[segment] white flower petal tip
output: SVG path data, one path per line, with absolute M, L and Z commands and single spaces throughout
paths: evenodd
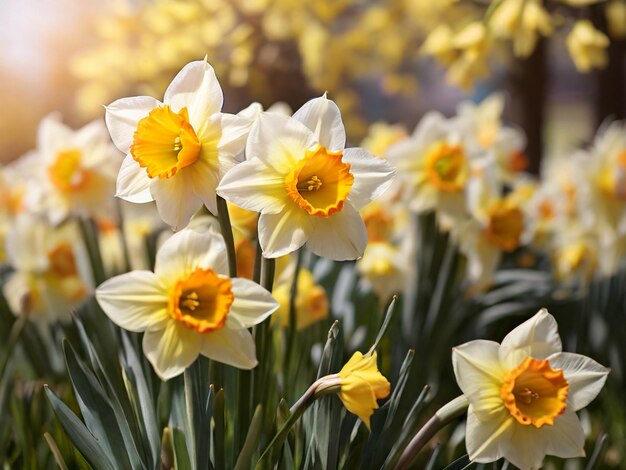
M 313 132 L 317 142 L 326 148 L 331 151 L 339 151 L 343 150 L 345 146 L 346 136 L 339 108 L 332 100 L 327 99 L 326 94 L 322 96 L 311 100 L 304 104 L 299 110 L 294 113 L 293 118 L 301 122 Z

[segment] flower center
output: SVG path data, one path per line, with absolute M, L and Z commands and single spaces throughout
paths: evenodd
M 510 413 L 521 425 L 533 425 L 537 428 L 547 425 L 553 425 L 556 418 L 565 411 L 569 386 L 561 370 L 553 370 L 548 361 L 527 357 L 517 368 L 508 372 L 502 385 L 500 395 Z
M 522 211 L 515 205 L 510 202 L 511 201 L 497 201 L 490 209 L 488 213 L 488 219 L 486 231 L 486 236 L 489 242 L 497 246 L 504 251 L 513 251 L 519 246 L 521 234 L 522 235 L 524 218 Z
M 425 159 L 426 173 L 429 180 L 435 187 L 443 191 L 452 192 L 456 192 L 463 189 L 468 175 L 468 169 L 465 154 L 462 147 L 458 145 L 451 145 L 446 142 L 438 142 L 431 147 L 427 154 Z
M 337 212 L 341 211 L 352 187 L 354 178 L 350 171 L 350 165 L 342 161 L 342 152 L 331 152 L 319 145 L 316 149 L 308 151 L 304 158 L 300 160 L 289 174 L 285 178 L 286 191 L 290 198 L 310 215 L 321 217 L 328 217 Z
M 81 160 L 81 152 L 77 149 L 68 149 L 58 153 L 54 162 L 48 168 L 49 177 L 53 185 L 60 191 L 66 193 L 76 192 L 84 188 L 88 183 L 90 179 L 91 173 L 80 166 Z
M 234 300 L 234 295 L 231 290 L 232 286 L 230 279 L 221 277 L 210 269 L 198 268 L 186 277 L 178 280 L 170 295 L 169 304 L 169 312 L 172 318 L 181 322 L 187 327 L 201 333 L 205 333 L 221 329 L 225 324 L 227 315 Z
M 140 120 L 135 131 L 130 151 L 133 157 L 142 168 L 146 168 L 149 178 L 169 178 L 174 176 L 179 170 L 193 164 L 198 159 L 200 154 L 201 144 L 189 120 L 187 108 L 183 107 L 177 114 L 167 105 L 153 109 L 148 116 Z
M 73 250 L 69 244 L 60 244 L 48 253 L 47 255 L 50 265 L 50 271 L 58 277 L 61 278 L 76 276 L 78 273 L 75 262 Z

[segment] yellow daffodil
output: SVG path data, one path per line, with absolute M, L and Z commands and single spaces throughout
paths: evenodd
M 407 137 L 407 132 L 404 126 L 399 124 L 392 125 L 384 122 L 375 122 L 369 126 L 368 133 L 366 137 L 361 141 L 361 146 L 375 156 L 380 157 L 385 156 L 389 147 Z
M 510 332 L 501 343 L 483 340 L 471 341 L 453 349 L 452 359 L 456 380 L 469 403 L 466 431 L 466 445 L 470 460 L 481 463 L 493 462 L 503 457 L 522 470 L 540 469 L 545 455 L 573 458 L 584 456 L 584 432 L 575 412 L 585 407 L 597 396 L 604 384 L 609 370 L 586 356 L 563 352 L 555 319 L 543 308 L 534 316 Z
M 575 23 L 573 28 L 567 37 L 566 42 L 568 50 L 578 71 L 585 73 L 589 72 L 595 68 L 601 68 L 605 67 L 608 61 L 607 49 L 609 45 L 609 38 L 602 32 L 594 27 L 592 23 L 588 20 L 580 20 Z
M 121 156 L 111 143 L 103 122 L 98 119 L 75 131 L 64 125 L 57 114 L 51 114 L 44 118 L 39 127 L 37 139 L 36 165 L 29 185 L 26 202 L 31 210 L 44 213 L 53 224 L 57 224 L 65 220 L 69 215 L 82 216 L 95 216 L 111 213 L 116 176 L 121 164 Z
M 201 354 L 211 359 L 243 369 L 252 369 L 257 363 L 254 341 L 248 328 L 261 322 L 277 309 L 278 305 L 269 292 L 250 280 L 239 278 L 229 278 L 224 242 L 221 236 L 209 230 L 198 232 L 188 228 L 174 235 L 165 242 L 157 253 L 155 271 L 134 271 L 109 279 L 96 289 L 96 299 L 109 318 L 121 327 L 131 331 L 144 332 L 143 350 L 159 377 L 166 380 L 180 374 Z
M 552 18 L 543 6 L 541 0 L 503 0 L 497 7 L 489 19 L 488 23 L 494 36 L 513 40 L 514 53 L 518 56 L 527 57 L 534 51 L 539 35 L 546 37 L 552 33 L 553 29 Z
M 153 98 L 145 96 L 119 99 L 106 107 L 106 123 L 115 145 L 126 155 L 117 180 L 117 196 L 131 202 L 142 203 L 155 200 L 162 219 L 176 230 L 184 227 L 203 204 L 213 213 L 217 214 L 215 189 L 224 173 L 243 159 L 243 149 L 251 121 L 221 112 L 223 95 L 213 69 L 206 61 L 196 61 L 188 64 L 178 73 L 165 92 L 163 103 Z
M 74 223 L 68 222 L 59 227 L 52 226 L 44 219 L 25 213 L 16 218 L 7 234 L 6 244 L 8 261 L 14 270 L 3 287 L 3 292 L 12 311 L 17 315 L 28 315 L 35 321 L 49 322 L 69 318 L 70 312 L 88 297 L 92 284 L 85 250 L 81 243 L 78 228 Z
M 404 288 L 408 266 L 406 253 L 398 247 L 387 241 L 375 241 L 369 243 L 365 250 L 363 257 L 357 261 L 357 269 L 362 276 L 370 283 L 374 291 L 378 295 L 380 302 L 385 302 L 394 294 L 402 292 Z
M 390 384 L 377 368 L 377 352 L 364 355 L 357 351 L 343 367 L 338 374 L 340 387 L 338 395 L 347 410 L 356 415 L 364 422 L 368 429 L 370 428 L 370 419 L 375 409 L 379 408 L 377 400 L 388 397 L 390 393 Z
M 325 289 L 316 283 L 312 273 L 306 269 L 301 269 L 298 276 L 297 287 L 297 292 L 295 300 L 296 330 L 300 331 L 328 317 L 329 311 L 329 304 Z M 273 291 L 273 294 L 280 305 L 274 317 L 279 320 L 282 327 L 289 327 L 290 315 L 290 293 L 292 280 L 286 277 L 286 281 L 277 285 Z
M 365 226 L 357 210 L 389 188 L 395 169 L 385 161 L 374 157 L 362 149 L 344 149 L 345 133 L 339 110 L 334 102 L 323 96 L 307 103 L 290 118 L 274 113 L 261 113 L 251 130 L 246 149 L 247 161 L 236 166 L 225 175 L 217 190 L 221 196 L 240 207 L 261 213 L 259 220 L 259 241 L 265 256 L 275 258 L 294 251 L 305 244 L 316 254 L 336 260 L 355 259 L 362 255 L 367 239 Z

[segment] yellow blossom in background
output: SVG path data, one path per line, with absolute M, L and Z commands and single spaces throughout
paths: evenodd
M 546 37 L 552 33 L 553 28 L 551 15 L 544 9 L 542 0 L 503 0 L 496 8 L 489 18 L 489 26 L 495 37 L 513 40 L 513 49 L 516 56 L 528 57 L 533 51 L 537 42 L 539 35 Z
M 544 308 L 534 316 L 510 332 L 501 343 L 483 340 L 471 341 L 453 349 L 452 360 L 457 383 L 469 402 L 466 430 L 466 445 L 470 460 L 481 463 L 493 462 L 503 457 L 522 470 L 540 469 L 545 455 L 554 455 L 564 458 L 584 457 L 584 430 L 575 412 L 585 407 L 594 399 L 603 387 L 609 370 L 586 356 L 563 352 L 556 321 Z
M 296 328 L 299 332 L 328 317 L 329 313 L 329 302 L 324 288 L 316 283 L 312 273 L 306 269 L 301 269 L 298 275 L 296 297 L 294 302 L 296 323 Z M 291 280 L 288 282 L 283 282 L 279 284 L 274 288 L 272 293 L 280 305 L 273 319 L 280 322 L 282 327 L 289 327 L 290 315 Z
M 370 430 L 370 419 L 375 409 L 379 407 L 377 401 L 390 395 L 390 384 L 387 380 L 379 371 L 377 365 L 377 352 L 364 355 L 357 351 L 343 367 L 338 374 L 340 381 L 340 390 L 338 395 L 348 411 L 358 416 Z
M 384 157 L 389 147 L 407 137 L 407 132 L 404 126 L 400 124 L 391 125 L 384 122 L 375 122 L 369 126 L 367 135 L 361 142 L 361 146 L 375 156 L 380 157 Z
M 626 0 L 610 0 L 606 7 L 605 13 L 609 32 L 611 36 L 618 39 L 622 39 L 626 37 Z
M 579 20 L 575 24 L 568 36 L 566 41 L 568 50 L 577 69 L 581 72 L 585 73 L 589 72 L 593 69 L 602 68 L 606 66 L 608 59 L 607 50 L 609 43 L 609 38 L 603 33 L 594 27 L 590 21 L 586 20 Z
M 375 241 L 368 244 L 362 257 L 357 262 L 357 268 L 360 274 L 371 284 L 381 303 L 387 302 L 392 295 L 403 291 L 405 286 L 405 281 L 408 268 L 408 263 L 404 245 L 397 246 L 387 241 Z

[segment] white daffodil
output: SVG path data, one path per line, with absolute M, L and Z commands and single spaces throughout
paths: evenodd
M 90 275 L 86 252 L 81 242 L 77 226 L 72 221 L 55 228 L 43 219 L 24 212 L 16 218 L 7 234 L 6 245 L 8 260 L 14 271 L 3 287 L 3 292 L 13 313 L 17 315 L 28 315 L 35 321 L 48 322 L 69 317 L 70 312 L 86 298 L 91 290 L 92 282 Z
M 616 121 L 602 127 L 598 132 L 588 158 L 590 174 L 590 178 L 594 188 L 597 201 L 594 208 L 600 216 L 601 229 L 609 230 L 620 235 L 626 234 L 626 124 L 622 121 Z
M 110 213 L 115 187 L 115 179 L 121 163 L 119 153 L 111 143 L 104 123 L 99 120 L 94 121 L 77 130 L 73 130 L 62 123 L 58 114 L 50 114 L 41 121 L 38 131 L 36 156 L 28 155 L 36 170 L 30 170 L 29 184 L 25 202 L 30 210 L 44 214 L 54 224 L 59 224 L 71 215 L 88 216 Z
M 209 230 L 198 232 L 188 228 L 167 239 L 158 252 L 154 271 L 134 271 L 109 279 L 96 289 L 96 298 L 104 311 L 117 325 L 130 331 L 143 332 L 143 350 L 159 377 L 166 380 L 180 374 L 201 354 L 211 359 L 243 369 L 253 369 L 257 364 L 254 339 L 247 329 L 261 322 L 278 308 L 278 304 L 269 292 L 253 282 L 242 278 L 229 278 L 224 242 L 221 236 Z
M 431 112 L 424 116 L 410 137 L 390 147 L 386 157 L 397 166 L 410 210 L 417 213 L 421 213 L 434 210 L 441 226 L 448 230 L 455 220 L 465 217 L 465 188 L 471 171 L 471 162 L 476 156 L 463 140 L 458 120 L 447 119 L 438 112 Z
M 223 95 L 213 69 L 206 61 L 196 61 L 188 64 L 178 73 L 165 92 L 163 104 L 155 98 L 143 96 L 119 99 L 106 107 L 106 123 L 115 145 L 126 155 L 117 179 L 117 196 L 130 202 L 139 203 L 155 201 L 161 218 L 176 230 L 186 226 L 190 219 L 204 204 L 213 214 L 217 214 L 216 195 L 215 190 L 224 173 L 243 159 L 243 150 L 251 120 L 220 112 L 222 107 Z
M 609 370 L 586 356 L 563 352 L 556 321 L 544 308 L 534 316 L 510 332 L 501 343 L 483 340 L 471 341 L 453 349 L 452 359 L 456 380 L 469 403 L 466 431 L 466 447 L 471 460 L 482 463 L 493 462 L 503 457 L 522 470 L 539 469 L 546 454 L 566 458 L 584 457 L 584 431 L 575 412 L 585 407 L 597 396 L 604 384 Z
M 527 222 L 522 209 L 526 197 L 523 191 L 518 192 L 514 191 L 502 197 L 502 189 L 492 157 L 486 158 L 478 162 L 467 184 L 467 201 L 469 217 L 457 223 L 451 231 L 451 236 L 459 245 L 459 249 L 468 259 L 468 277 L 473 284 L 473 291 L 481 291 L 490 285 L 494 274 L 501 260 L 503 252 L 512 252 L 520 246 Z
M 461 102 L 458 108 L 458 121 L 464 135 L 464 141 L 472 153 L 489 152 L 494 155 L 499 171 L 499 176 L 506 181 L 511 181 L 516 174 L 526 169 L 528 161 L 523 151 L 527 141 L 522 130 L 502 124 L 502 115 L 505 103 L 503 94 L 494 93 L 478 104 L 468 101 Z
M 358 210 L 389 188 L 395 170 L 390 164 L 371 155 L 365 150 L 357 148 L 344 149 L 345 133 L 339 110 L 334 102 L 323 96 L 308 102 L 290 118 L 274 113 L 262 113 L 251 129 L 246 149 L 247 161 L 238 165 L 226 174 L 216 191 L 226 199 L 243 208 L 261 213 L 259 220 L 259 240 L 265 256 L 273 258 L 292 252 L 305 244 L 318 255 L 337 260 L 355 259 L 361 256 L 367 242 L 367 234 Z

